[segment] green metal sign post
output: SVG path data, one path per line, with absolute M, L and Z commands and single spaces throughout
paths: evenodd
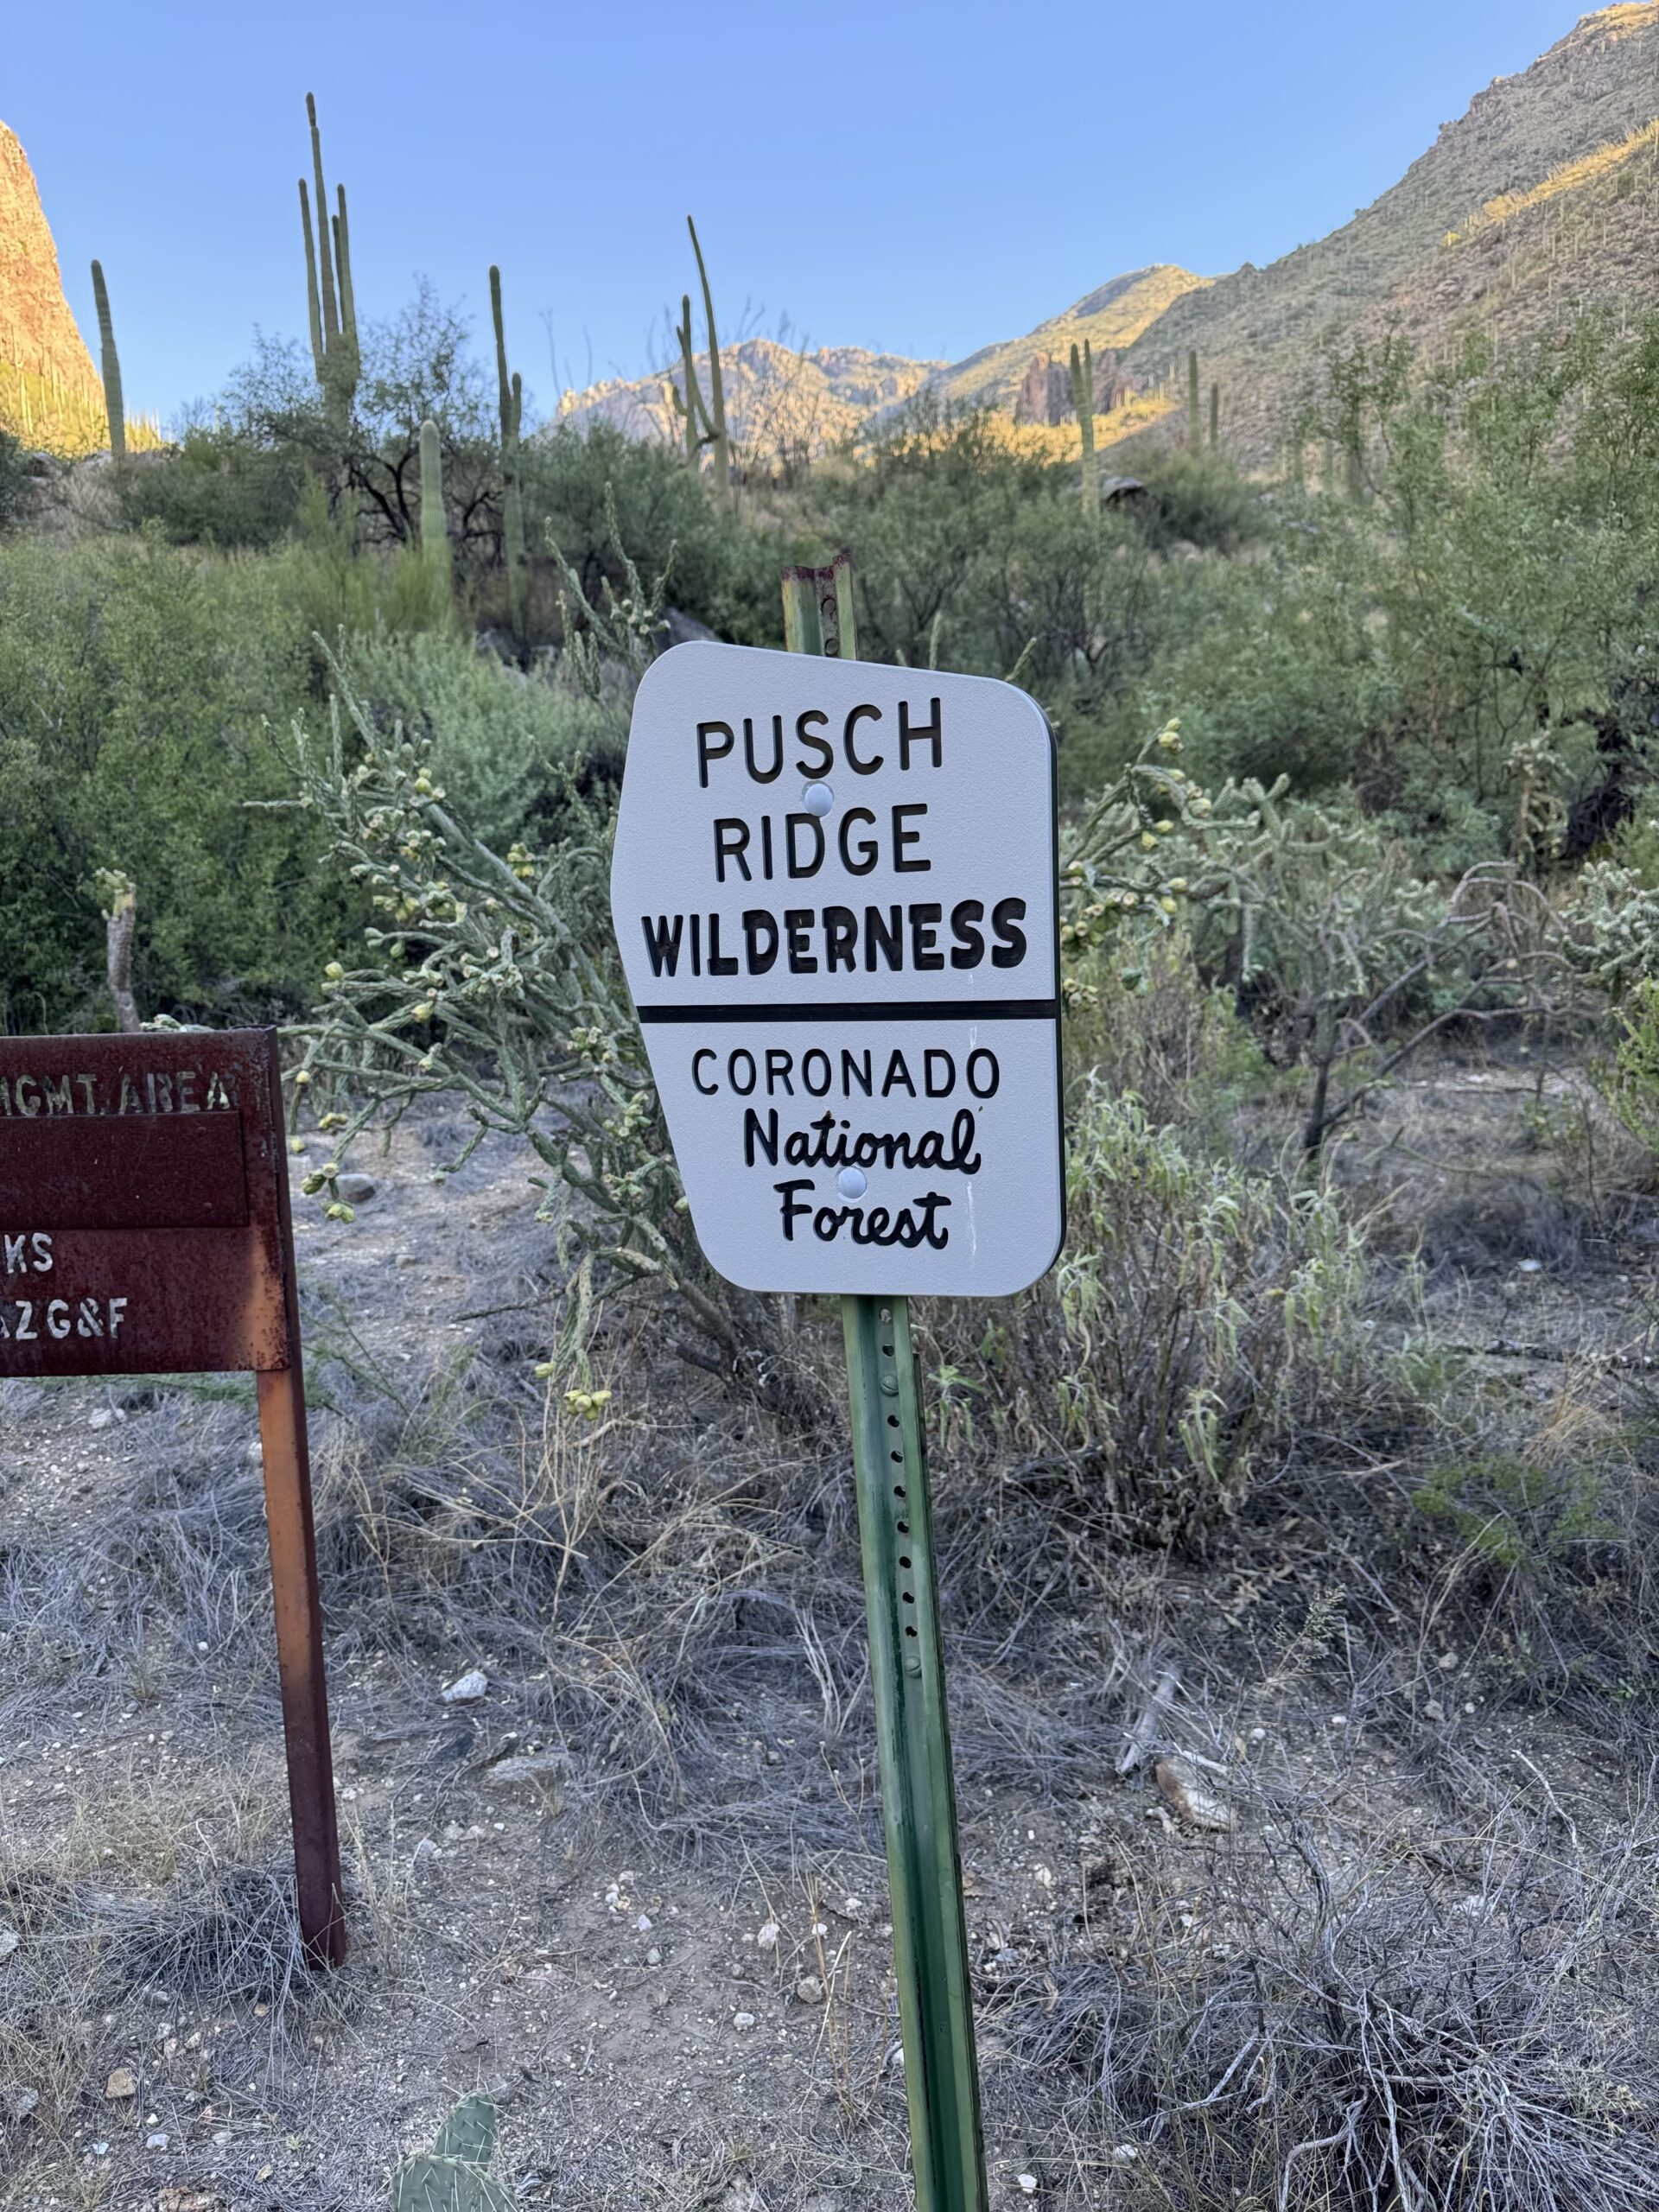
M 917 2212 L 984 2212 L 988 2202 L 969 1961 L 929 1496 L 921 1379 L 905 1299 L 849 1294 L 841 1300 L 849 1373 L 854 1457 Z M 844 553 L 828 569 L 787 569 L 782 583 L 789 650 L 855 658 L 851 567 Z
M 728 1281 L 752 1294 L 836 1296 L 842 1316 L 917 2212 L 987 2212 L 988 2202 L 925 1443 L 925 1411 L 906 1298 L 1008 1299 L 1046 1274 L 1064 1243 L 1058 865 L 1053 735 L 1037 702 L 1009 683 L 942 669 L 912 670 L 857 659 L 850 565 L 844 554 L 829 567 L 784 572 L 786 652 L 693 639 L 657 657 L 637 688 L 612 863 L 612 919 L 690 1215 L 704 1258 Z

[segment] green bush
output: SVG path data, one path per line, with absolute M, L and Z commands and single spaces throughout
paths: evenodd
M 33 503 L 34 487 L 24 449 L 20 441 L 10 432 L 0 428 L 0 531 L 15 526 L 25 518 Z
M 1004 1447 L 1048 1459 L 1067 1475 L 1082 1506 L 1147 1541 L 1192 1545 L 1240 1506 L 1257 1471 L 1285 1457 L 1299 1421 L 1347 1385 L 1366 1338 L 1359 1316 L 1363 1279 L 1363 1242 L 1325 1189 L 1296 1188 L 1189 1150 L 1173 1131 L 1155 1127 L 1140 1102 L 1095 1080 L 1087 1086 L 1068 1134 L 1068 1243 L 1053 1275 L 992 1320 L 949 1317 L 938 1330 L 963 1402 L 994 1408 L 991 1427 Z
M 11 1031 L 106 1025 L 111 1017 L 103 990 L 103 922 L 92 878 L 100 868 L 126 872 L 139 889 L 135 982 L 141 1011 L 220 1020 L 291 1009 L 309 997 L 320 954 L 339 932 L 343 899 L 318 874 L 310 826 L 294 813 L 250 810 L 248 800 L 286 799 L 292 790 L 271 744 L 266 718 L 297 706 L 308 665 L 304 639 L 264 565 L 174 550 L 150 535 L 134 540 L 10 540 L 0 544 L 0 1027 Z
M 369 721 L 385 736 L 399 721 L 408 734 L 424 741 L 431 771 L 485 842 L 501 849 L 525 836 L 539 843 L 557 834 L 569 791 L 619 782 L 626 736 L 626 716 L 590 699 L 562 676 L 540 669 L 527 674 L 476 648 L 471 639 L 438 632 L 400 637 L 384 630 L 346 641 L 340 655 L 340 670 Z
M 1535 1575 L 1565 1556 L 1616 1541 L 1620 1533 L 1605 1510 L 1604 1473 L 1579 1459 L 1547 1462 L 1503 1453 L 1434 1466 L 1424 1478 L 1414 1496 L 1418 1509 L 1430 1518 L 1448 1523 L 1477 1557 L 1495 1568 Z
M 152 524 L 173 543 L 265 550 L 281 542 L 297 524 L 306 474 L 302 460 L 295 453 L 254 441 L 226 424 L 188 428 L 180 446 L 136 457 L 118 475 L 116 493 L 124 520 L 132 529 Z
M 1147 486 L 1148 496 L 1135 518 L 1150 542 L 1162 550 L 1183 543 L 1205 550 L 1231 553 L 1269 534 L 1270 520 L 1260 487 L 1246 480 L 1225 454 L 1209 451 L 1192 453 L 1185 448 L 1154 448 L 1137 457 L 1133 472 Z
M 546 567 L 553 546 L 570 563 L 590 604 L 600 604 L 605 583 L 620 589 L 624 582 L 623 545 L 644 572 L 655 575 L 668 568 L 668 603 L 736 642 L 776 646 L 782 643 L 779 578 L 781 565 L 793 556 L 774 532 L 753 527 L 709 494 L 677 450 L 632 439 L 601 423 L 583 432 L 563 424 L 526 439 L 521 455 L 527 536 L 531 559 Z

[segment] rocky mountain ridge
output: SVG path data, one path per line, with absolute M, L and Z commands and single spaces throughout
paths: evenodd
M 775 470 L 786 468 L 844 440 L 871 416 L 902 404 L 944 365 L 848 346 L 797 351 L 774 340 L 753 338 L 721 351 L 726 405 L 734 439 L 753 463 Z M 658 374 L 634 379 L 611 379 L 562 398 L 556 419 L 582 429 L 601 420 L 631 435 L 677 444 L 683 439 L 683 417 L 675 400 L 683 395 L 683 366 L 677 362 Z M 696 357 L 696 373 L 708 391 L 707 354 Z
M 1328 344 L 1402 329 L 1422 352 L 1444 356 L 1477 332 L 1499 350 L 1581 309 L 1606 305 L 1622 315 L 1659 301 L 1659 0 L 1622 0 L 1586 16 L 1524 72 L 1493 80 L 1387 192 L 1338 229 L 1259 269 L 1251 264 L 1212 280 L 1166 264 L 1118 276 L 1032 331 L 941 367 L 880 356 L 891 389 L 867 407 L 849 380 L 832 407 L 796 410 L 808 443 L 832 443 L 926 385 L 950 402 L 991 405 L 1019 423 L 1077 433 L 1068 365 L 1071 343 L 1092 343 L 1100 441 L 1185 435 L 1188 353 L 1198 353 L 1206 415 L 1210 386 L 1218 385 L 1224 443 L 1249 466 L 1281 456 Z M 594 411 L 662 435 L 668 427 L 660 377 L 568 395 L 561 413 L 581 421 Z M 765 416 L 773 375 L 799 381 L 801 372 L 755 353 L 746 368 L 745 413 L 732 415 L 741 449 L 749 422 Z
M 56 250 L 28 155 L 14 133 L 0 122 L 0 425 L 30 446 L 48 445 L 60 451 L 87 451 L 105 440 L 102 385 L 65 296 Z

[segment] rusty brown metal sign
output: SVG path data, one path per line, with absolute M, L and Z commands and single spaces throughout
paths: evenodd
M 277 1047 L 274 1031 L 184 1032 L 141 1036 L 0 1039 L 0 1378 L 253 1370 L 257 1377 L 301 1926 L 308 1952 L 319 1961 L 337 1964 L 346 1954 Z

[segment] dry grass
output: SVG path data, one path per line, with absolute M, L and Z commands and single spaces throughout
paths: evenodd
M 1503 194 L 1490 200 L 1458 230 L 1448 232 L 1444 244 L 1453 247 L 1530 209 L 1585 188 L 1620 169 L 1643 152 L 1652 155 L 1659 146 L 1659 118 L 1618 141 L 1611 143 L 1571 162 L 1558 164 L 1541 181 L 1526 191 Z M 1639 10 L 1649 22 L 1631 29 L 1645 28 L 1658 18 L 1649 8 Z
M 1006 2181 L 1031 2170 L 1055 2205 L 1352 2212 L 1624 2212 L 1639 2201 L 1640 2133 L 1659 2110 L 1659 2062 L 1643 2012 L 1659 1840 L 1639 1778 L 1659 1741 L 1647 1679 L 1659 1623 L 1648 1586 L 1659 1548 L 1639 1388 L 1568 1363 L 1546 1397 L 1423 1344 L 1424 1311 L 1389 1274 L 1375 1313 L 1427 1376 L 1374 1430 L 1319 1403 L 1201 1567 L 1114 1537 L 1065 1470 L 944 1426 L 936 1452 L 937 1524 L 990 2120 Z M 497 1313 L 470 1356 L 397 1365 L 314 1316 L 320 1538 L 337 1679 L 352 1681 L 351 1740 L 419 1738 L 423 1806 L 341 1796 L 357 1964 L 333 1992 L 296 1980 L 258 1491 L 245 1406 L 166 1396 L 132 1423 L 120 1501 L 90 1519 L 37 1516 L 0 1555 L 0 1631 L 10 1730 L 48 1733 L 64 1707 L 154 1726 L 142 1694 L 200 1712 L 199 1757 L 175 1783 L 106 1758 L 77 1810 L 60 1797 L 13 1821 L 0 1887 L 24 1941 L 0 1975 L 0 2079 L 29 2082 L 66 2144 L 146 1991 L 235 2011 L 212 2053 L 211 2081 L 267 2074 L 338 2003 L 363 2038 L 391 2002 L 443 2003 L 442 1957 L 487 1966 L 503 1941 L 484 1899 L 428 1890 L 444 1808 L 471 1797 L 503 1751 L 550 1762 L 524 1822 L 551 1865 L 698 1862 L 783 1926 L 767 1976 L 781 2005 L 804 1973 L 823 1985 L 801 2118 L 764 2145 L 686 2139 L 664 2202 L 751 2183 L 782 2205 L 829 2185 L 861 2207 L 900 2144 L 862 1599 L 830 1318 L 797 1312 L 788 1348 L 816 1423 L 737 1403 L 617 1323 L 594 1350 L 604 1414 L 586 1421 L 533 1380 L 529 1320 L 495 1262 L 459 1304 Z M 1188 995 L 1143 1010 L 1146 1034 L 1118 1041 L 1173 1104 L 1218 1078 L 1214 1010 Z M 1236 1823 L 1224 1834 L 1186 1831 L 1148 1777 L 1170 1756 L 1193 1760 Z M 1235 1154 L 1272 1152 L 1273 1095 L 1238 1103 L 1210 1137 Z M 441 1707 L 435 1688 L 482 1656 L 492 1680 L 486 1707 Z M 1599 1481 L 1593 1528 L 1561 1522 L 1582 1468 Z M 853 1890 L 870 1908 L 856 1923 L 835 1909 Z

